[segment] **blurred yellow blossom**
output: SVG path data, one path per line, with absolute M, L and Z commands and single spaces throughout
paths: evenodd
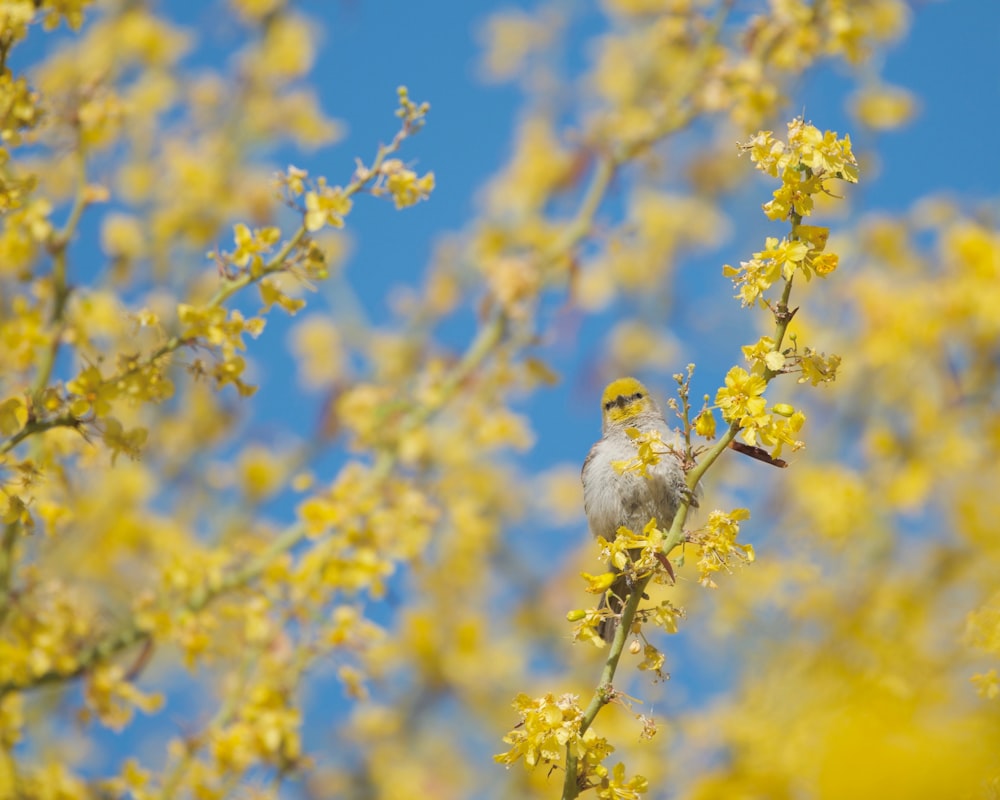
M 852 112 L 859 122 L 875 130 L 890 130 L 903 126 L 911 120 L 917 111 L 917 104 L 914 95 L 903 88 L 883 85 L 868 86 L 857 93 L 851 100 Z
M 252 21 L 259 21 L 271 14 L 282 9 L 286 4 L 287 0 L 229 0 L 229 5 L 236 9 L 239 14 Z
M 498 81 L 511 79 L 523 70 L 525 63 L 532 54 L 543 50 L 553 42 L 555 21 L 551 15 L 541 18 L 509 8 L 488 18 L 481 29 L 480 37 L 483 41 L 482 70 L 488 79 Z
M 259 49 L 253 55 L 250 66 L 258 71 L 269 80 L 289 80 L 305 74 L 311 69 L 314 58 L 314 35 L 315 27 L 304 18 L 290 14 L 277 15 L 265 29 L 264 38 Z
M 405 167 L 399 159 L 388 159 L 382 165 L 375 183 L 371 191 L 376 195 L 387 193 L 391 196 L 397 209 L 408 207 L 428 198 L 435 185 L 434 173 L 430 172 L 418 177 L 417 173 Z
M 313 390 L 331 386 L 343 377 L 346 364 L 343 339 L 339 326 L 329 317 L 316 314 L 312 314 L 301 320 L 292 330 L 289 337 L 290 346 L 295 354 L 299 372 L 299 380 L 305 388 Z
M 352 202 L 340 187 L 328 187 L 321 178 L 316 190 L 306 192 L 305 197 L 306 216 L 304 225 L 308 231 L 317 231 L 327 225 L 337 228 L 344 226 L 343 217 L 351 210 Z

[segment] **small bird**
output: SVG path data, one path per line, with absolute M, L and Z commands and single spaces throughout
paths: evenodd
M 634 427 L 641 433 L 659 432 L 665 444 L 680 447 L 679 433 L 667 425 L 662 412 L 643 384 L 634 378 L 626 377 L 611 382 L 602 393 L 602 438 L 593 445 L 584 462 L 582 472 L 585 511 L 592 534 L 610 541 L 615 538 L 618 528 L 624 526 L 638 533 L 654 518 L 659 526 L 669 526 L 682 499 L 688 491 L 681 460 L 671 453 L 663 454 L 658 463 L 649 467 L 646 477 L 633 472 L 618 473 L 613 462 L 634 460 L 637 447 L 625 430 Z M 632 588 L 623 574 L 615 582 L 602 599 L 601 607 L 608 606 L 614 614 L 601 622 L 598 633 L 609 643 L 613 640 L 622 608 Z

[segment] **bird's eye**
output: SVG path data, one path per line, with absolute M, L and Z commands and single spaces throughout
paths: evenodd
M 642 398 L 643 397 L 643 393 L 641 392 L 637 392 L 633 394 L 632 398 L 637 400 Z

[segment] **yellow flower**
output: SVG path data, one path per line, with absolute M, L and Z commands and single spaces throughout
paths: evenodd
M 343 217 L 349 213 L 352 207 L 352 202 L 341 187 L 328 187 L 321 177 L 318 183 L 317 190 L 307 192 L 305 198 L 306 212 L 304 222 L 306 229 L 312 233 L 328 225 L 337 228 L 343 227 Z
M 271 279 L 260 280 L 258 287 L 263 304 L 262 313 L 267 311 L 276 304 L 289 314 L 294 315 L 305 306 L 305 299 L 290 297 L 280 289 L 278 283 Z
M 776 238 L 768 237 L 765 243 L 765 250 L 753 254 L 756 261 L 772 262 L 786 280 L 790 279 L 801 266 L 810 250 L 806 242 L 784 239 L 779 242 Z
M 865 88 L 853 95 L 850 101 L 852 113 L 860 122 L 875 130 L 890 130 L 903 126 L 912 119 L 917 109 L 917 103 L 913 94 L 907 90 L 896 86 L 876 85 Z
M 118 420 L 113 418 L 107 418 L 104 422 L 103 440 L 110 450 L 112 457 L 112 465 L 114 464 L 119 453 L 124 453 L 130 458 L 134 459 L 138 458 L 148 438 L 148 431 L 144 428 L 139 427 L 127 431 Z
M 1000 676 L 995 669 L 992 669 L 983 674 L 976 674 L 970 679 L 975 686 L 978 694 L 983 697 L 989 700 L 997 699 L 1000 695 Z
M 585 591 L 595 594 L 602 594 L 614 584 L 617 576 L 615 572 L 606 572 L 599 575 L 593 575 L 583 572 L 581 575 L 587 583 Z
M 710 409 L 704 409 L 695 418 L 693 427 L 697 434 L 707 439 L 714 439 L 716 432 L 716 425 L 714 416 Z
M 804 353 L 799 359 L 802 374 L 798 381 L 800 383 L 809 382 L 814 386 L 820 383 L 828 383 L 834 381 L 842 358 L 834 353 L 829 356 L 816 352 L 810 348 L 806 348 Z
M 240 267 L 244 267 L 253 259 L 259 263 L 261 253 L 269 252 L 275 243 L 280 240 L 281 232 L 278 227 L 270 227 L 252 230 L 242 223 L 234 225 L 234 237 L 237 247 L 231 257 L 233 264 Z
M 640 794 L 645 794 L 648 790 L 648 782 L 646 778 L 640 775 L 636 775 L 630 778 L 626 778 L 624 763 L 618 763 L 614 768 L 611 774 L 605 776 L 601 783 L 596 789 L 596 796 L 601 800 L 638 800 Z
M 111 409 L 111 402 L 118 394 L 117 390 L 114 385 L 104 380 L 97 366 L 88 366 L 77 377 L 67 383 L 67 390 L 78 397 L 71 401 L 70 410 L 76 416 L 81 416 L 91 409 L 99 416 L 107 414 Z
M 511 764 L 523 757 L 526 766 L 530 768 L 540 764 L 559 763 L 564 756 L 568 744 L 573 753 L 588 766 L 595 766 L 613 750 L 604 738 L 596 736 L 593 729 L 588 729 L 584 734 L 580 733 L 583 712 L 576 695 L 566 694 L 556 699 L 551 693 L 539 698 L 532 698 L 521 692 L 515 699 L 513 706 L 521 718 L 519 725 L 504 737 L 504 742 L 512 745 L 511 751 L 493 756 L 498 763 Z
M 806 217 L 813 211 L 813 196 L 824 191 L 824 179 L 835 178 L 854 183 L 858 181 L 858 171 L 849 136 L 839 139 L 834 131 L 822 132 L 798 118 L 788 124 L 788 145 L 775 139 L 770 131 L 761 132 L 739 148 L 748 153 L 758 169 L 774 177 L 780 177 L 782 184 L 773 192 L 773 199 L 762 207 L 770 219 L 784 219 L 790 216 Z
M 419 178 L 415 172 L 404 167 L 403 163 L 397 159 L 389 159 L 382 164 L 379 181 L 371 192 L 377 195 L 386 191 L 392 195 L 396 208 L 400 209 L 413 205 L 422 200 L 427 199 L 435 184 L 434 173 L 430 172 Z
M 737 539 L 741 522 L 749 518 L 751 513 L 746 509 L 740 508 L 728 513 L 717 510 L 711 512 L 706 527 L 689 535 L 689 540 L 700 548 L 701 554 L 697 565 L 699 572 L 699 583 L 708 588 L 717 588 L 712 576 L 716 572 L 724 568 L 729 569 L 734 561 L 738 562 L 751 563 L 756 559 L 751 545 L 738 543 Z
M 767 384 L 762 376 L 751 374 L 739 367 L 732 367 L 725 378 L 725 387 L 719 389 L 716 395 L 715 402 L 722 412 L 724 419 L 728 422 L 741 421 L 761 415 L 766 410 L 766 401 L 762 396 Z
M 0 434 L 9 436 L 20 430 L 26 424 L 28 417 L 27 407 L 24 400 L 18 397 L 14 397 L 0 403 Z

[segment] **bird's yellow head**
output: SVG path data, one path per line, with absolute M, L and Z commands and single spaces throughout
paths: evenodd
M 642 413 L 657 411 L 657 407 L 650 397 L 647 389 L 640 381 L 630 377 L 624 377 L 611 382 L 605 389 L 602 395 L 602 418 L 605 425 L 626 423 Z

